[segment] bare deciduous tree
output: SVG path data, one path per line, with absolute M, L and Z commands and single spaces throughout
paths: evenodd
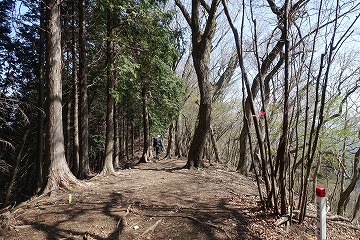
M 200 102 L 197 123 L 188 154 L 188 160 L 185 168 L 199 168 L 203 167 L 202 156 L 210 129 L 212 100 L 211 87 L 209 79 L 209 73 L 210 53 L 212 41 L 216 28 L 216 14 L 219 0 L 212 0 L 210 6 L 204 1 L 196 0 L 192 0 L 191 11 L 191 16 L 189 13 L 181 2 L 180 0 L 176 0 L 176 5 L 179 7 L 191 29 L 192 41 L 192 54 L 193 62 L 197 77 L 200 96 Z M 202 30 L 201 15 L 202 10 L 206 13 L 207 17 L 205 25 Z

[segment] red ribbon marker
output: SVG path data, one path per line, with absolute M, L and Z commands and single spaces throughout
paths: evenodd
M 262 111 L 257 114 L 251 116 L 255 117 L 259 117 L 267 115 L 266 114 L 266 112 Z

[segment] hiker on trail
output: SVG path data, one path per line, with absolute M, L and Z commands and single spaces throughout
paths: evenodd
M 159 161 L 160 159 L 160 153 L 162 150 L 163 146 L 163 142 L 160 136 L 161 135 L 157 135 L 157 137 L 153 139 L 153 147 L 156 152 L 156 157 L 155 161 Z

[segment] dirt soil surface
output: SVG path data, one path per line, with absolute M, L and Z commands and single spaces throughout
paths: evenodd
M 243 176 L 235 172 L 231 172 L 213 167 L 209 167 L 202 170 L 186 170 L 180 168 L 186 164 L 186 159 L 168 159 L 156 163 L 152 162 L 138 165 L 131 169 L 117 171 L 116 175 L 106 176 L 96 176 L 86 182 L 85 186 L 80 187 L 72 191 L 62 190 L 53 193 L 49 196 L 36 197 L 12 211 L 10 229 L 2 239 L 24 239 L 28 240 L 55 239 L 122 239 L 187 240 L 194 239 L 198 240 L 215 239 L 316 239 L 316 219 L 310 217 L 302 224 L 293 224 L 289 226 L 275 227 L 276 217 L 270 213 L 261 211 L 255 180 Z M 360 231 L 329 221 L 327 225 L 327 231 L 328 239 L 360 239 Z

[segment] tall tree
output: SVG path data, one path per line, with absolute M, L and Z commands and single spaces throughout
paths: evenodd
M 106 123 L 106 131 L 105 154 L 105 159 L 103 169 L 101 172 L 102 175 L 111 174 L 115 172 L 113 164 L 114 146 L 114 100 L 113 95 L 116 80 L 114 60 L 115 59 L 114 36 L 114 29 L 113 25 L 114 17 L 114 13 L 113 6 L 110 6 L 108 10 L 107 21 L 107 91 L 107 100 Z
M 76 32 L 77 26 L 77 8 L 76 1 L 73 1 L 71 6 L 72 10 L 72 41 L 71 39 L 72 45 L 71 49 L 72 61 L 72 103 L 72 109 L 68 109 L 70 111 L 72 110 L 72 121 L 73 125 L 72 136 L 73 140 L 72 155 L 72 161 L 69 159 L 66 159 L 73 164 L 69 164 L 74 175 L 77 176 L 79 175 L 79 146 L 79 85 L 78 64 L 77 59 L 78 61 L 77 52 L 78 52 L 77 45 L 78 47 L 77 40 L 77 30 Z
M 38 121 L 37 142 L 36 179 L 36 192 L 40 191 L 43 185 L 43 172 L 44 150 L 44 134 L 45 116 L 44 112 L 45 106 L 45 58 L 46 30 L 45 32 L 46 26 L 46 10 L 44 2 L 45 1 L 39 0 L 40 18 L 39 39 L 39 45 L 38 56 L 39 54 L 38 73 L 37 72 L 39 84 L 38 89 Z
M 79 24 L 79 120 L 79 147 L 80 145 L 79 154 L 79 177 L 83 178 L 87 177 L 90 173 L 89 158 L 89 118 L 88 95 L 87 65 L 86 50 L 86 33 L 85 4 L 85 0 L 78 0 Z
M 0 19 L 0 60 L 3 64 L 0 64 L 0 70 L 2 74 L 0 76 L 0 90 L 1 90 L 0 94 L 1 97 L 5 96 L 2 94 L 6 93 L 6 88 L 7 84 L 5 75 L 8 71 L 6 66 L 4 63 L 8 61 L 9 61 L 9 53 L 13 47 L 11 37 L 11 18 L 12 10 L 14 6 L 14 2 L 11 0 L 5 0 L 0 2 L 0 14 L 1 18 Z
M 277 151 L 276 161 L 276 165 L 279 165 L 279 187 L 281 198 L 280 197 L 281 207 L 281 214 L 284 215 L 287 213 L 286 198 L 286 188 L 285 190 L 286 182 L 285 175 L 286 168 L 285 164 L 286 164 L 288 156 L 288 142 L 289 110 L 288 111 L 289 103 L 289 80 L 290 76 L 289 71 L 289 51 L 290 53 L 289 44 L 288 34 L 289 28 L 289 9 L 290 5 L 289 0 L 285 0 L 284 7 L 283 5 L 284 10 L 283 21 L 284 26 L 281 30 L 284 37 L 283 39 L 285 42 L 285 52 L 284 50 L 285 58 L 284 81 L 284 93 L 283 114 L 282 133 L 280 138 L 279 145 Z
M 62 114 L 62 80 L 61 76 L 62 70 L 61 34 L 60 13 L 60 8 L 61 0 L 47 0 L 46 4 L 47 6 L 47 52 L 46 56 L 47 60 L 47 70 L 46 74 L 47 80 L 47 104 L 46 111 L 47 115 L 46 136 L 46 164 L 45 185 L 43 191 L 45 193 L 58 189 L 60 186 L 67 188 L 74 184 L 79 183 L 75 177 L 71 172 L 66 162 L 64 144 L 64 138 Z
M 146 83 L 145 83 L 141 90 L 142 108 L 143 122 L 143 126 L 144 140 L 142 156 L 140 160 L 140 162 L 148 162 L 149 160 L 149 156 L 148 154 L 150 146 L 151 148 L 150 141 L 150 132 L 149 113 L 148 103 L 149 101 L 149 93 L 150 89 L 148 84 Z
M 212 91 L 209 79 L 209 72 L 210 54 L 212 41 L 215 34 L 216 26 L 216 13 L 219 1 L 220 0 L 212 0 L 210 6 L 204 1 L 196 0 L 192 0 L 191 11 L 191 16 L 180 0 L 175 0 L 176 5 L 178 6 L 190 27 L 191 28 L 192 50 L 193 63 L 195 68 L 198 84 L 200 96 L 199 113 L 198 111 L 197 125 L 191 143 L 188 155 L 188 160 L 184 168 L 199 168 L 203 167 L 202 156 L 206 143 L 206 140 L 210 130 L 212 99 Z M 205 24 L 202 23 L 203 19 L 201 17 L 203 12 L 207 13 L 207 18 Z M 203 30 L 201 26 L 204 26 Z
M 150 139 L 152 135 L 164 134 L 173 117 L 179 110 L 179 105 L 182 88 L 181 79 L 176 76 L 172 67 L 177 60 L 179 55 L 179 47 L 178 43 L 179 32 L 168 27 L 174 15 L 169 11 L 165 10 L 165 4 L 161 1 L 155 1 L 150 4 L 145 0 L 134 7 L 129 7 L 127 14 L 128 20 L 123 24 L 126 24 L 126 32 L 132 37 L 128 39 L 131 51 L 132 58 L 136 64 L 131 68 L 135 69 L 136 76 L 131 76 L 128 72 L 128 77 L 121 80 L 120 85 L 125 86 L 128 90 L 135 89 L 137 98 L 141 99 L 142 108 L 143 149 L 142 156 L 139 162 L 147 162 L 152 153 L 150 150 L 151 146 Z M 137 106 L 132 103 L 133 106 L 127 104 L 133 111 L 137 111 Z M 124 48 L 129 48 L 125 44 Z M 129 85 L 133 87 L 127 87 Z

